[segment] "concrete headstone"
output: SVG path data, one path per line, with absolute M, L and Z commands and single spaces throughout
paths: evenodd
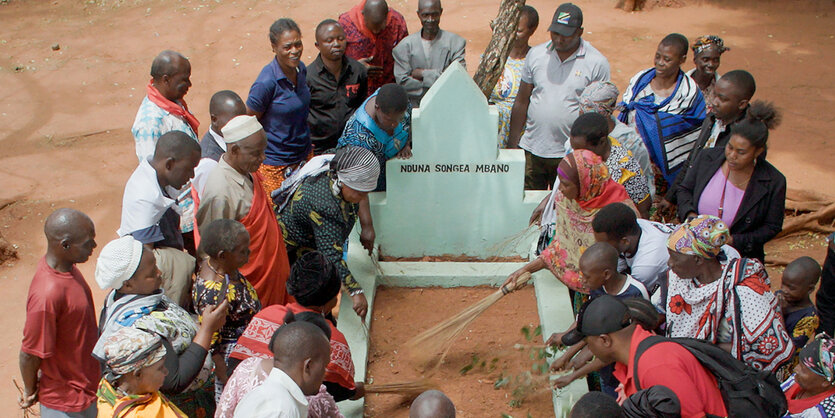
M 453 62 L 422 99 L 420 108 L 413 110 L 412 127 L 412 157 L 406 160 L 394 159 L 387 161 L 387 191 L 370 195 L 370 200 L 380 253 L 387 256 L 404 257 L 463 255 L 477 258 L 527 256 L 535 231 L 529 230 L 524 239 L 520 235 L 527 230 L 530 214 L 543 197 L 545 192 L 524 192 L 524 171 L 525 163 L 523 150 L 499 150 L 497 132 L 498 115 L 461 65 Z

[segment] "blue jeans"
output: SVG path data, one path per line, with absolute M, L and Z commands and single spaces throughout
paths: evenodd
M 40 414 L 41 418 L 97 418 L 97 405 L 95 401 L 88 408 L 80 412 L 66 412 L 53 409 L 40 405 Z

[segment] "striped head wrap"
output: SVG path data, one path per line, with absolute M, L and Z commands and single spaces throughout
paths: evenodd
M 376 156 L 370 151 L 362 147 L 356 146 L 347 146 L 338 149 L 331 163 L 331 171 L 335 173 L 339 182 L 359 192 L 368 192 L 372 191 L 376 188 L 380 171 L 380 163 Z
M 148 332 L 132 327 L 123 327 L 108 337 L 103 346 L 106 370 L 105 376 L 109 382 L 113 382 L 121 376 L 131 373 L 154 364 L 164 358 L 166 350 L 162 343 L 162 339 L 158 334 Z
M 611 116 L 614 112 L 619 94 L 617 86 L 608 81 L 596 81 L 588 85 L 579 96 L 579 105 L 581 113 L 598 113 L 605 116 Z
M 835 383 L 835 341 L 827 335 L 822 333 L 817 335 L 814 340 L 808 342 L 800 352 L 799 357 L 800 362 L 814 373 L 823 377 L 830 383 Z
M 680 225 L 672 232 L 667 241 L 667 247 L 676 252 L 687 255 L 694 255 L 704 258 L 713 258 L 719 255 L 721 248 L 728 240 L 730 236 L 728 226 L 721 219 L 714 216 L 706 215 L 701 215 L 693 219 Z
M 722 39 L 717 36 L 713 35 L 703 35 L 705 36 L 698 37 L 693 43 L 691 47 L 695 54 L 699 54 L 711 46 L 715 46 L 718 50 L 720 54 L 730 50 L 730 48 L 725 47 Z

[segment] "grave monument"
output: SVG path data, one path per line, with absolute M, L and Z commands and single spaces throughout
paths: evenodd
M 408 159 L 392 159 L 387 162 L 387 192 L 371 194 L 370 200 L 380 253 L 385 256 L 406 257 L 461 255 L 479 258 L 518 256 L 526 256 L 530 250 L 528 240 L 513 240 L 527 229 L 530 214 L 542 199 L 540 192 L 524 192 L 524 177 L 525 161 L 523 151 L 499 149 L 497 132 L 498 116 L 496 109 L 489 107 L 484 95 L 459 63 L 452 63 L 422 99 L 421 106 L 412 112 L 412 157 Z
M 392 159 L 387 162 L 387 191 L 368 194 L 377 238 L 377 248 L 372 257 L 388 256 L 406 258 L 429 256 L 466 256 L 483 259 L 519 256 L 529 260 L 539 229 L 527 227 L 533 208 L 550 192 L 524 190 L 524 154 L 522 150 L 500 150 L 498 146 L 497 115 L 477 86 L 460 64 L 454 62 L 435 83 L 412 114 L 412 157 L 408 159 Z M 364 289 L 369 302 L 368 324 L 373 316 L 376 286 L 415 287 L 499 286 L 509 274 L 521 266 L 521 262 L 456 262 L 374 261 L 361 246 L 356 227 L 350 238 L 347 261 L 354 276 Z M 535 274 L 533 280 L 543 337 L 566 329 L 574 320 L 566 288 L 546 269 Z M 370 336 L 352 309 L 350 298 L 343 297 L 338 325 L 348 340 L 356 370 L 356 379 L 364 381 Z M 576 381 L 554 397 L 555 415 L 562 417 L 570 399 L 578 399 L 586 390 L 584 381 Z M 363 399 L 339 403 L 342 413 L 350 418 L 363 416 Z

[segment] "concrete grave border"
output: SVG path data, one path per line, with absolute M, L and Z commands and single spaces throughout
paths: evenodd
M 374 302 L 377 286 L 408 287 L 468 287 L 486 285 L 498 287 L 510 273 L 525 263 L 457 262 L 378 262 L 379 269 L 361 246 L 357 228 L 351 234 L 347 261 L 354 277 L 363 287 L 369 304 L 367 322 L 369 328 L 374 311 Z M 573 315 L 566 288 L 546 269 L 534 275 L 534 285 L 540 322 L 544 338 L 552 333 L 565 330 L 572 323 Z M 369 337 L 358 316 L 353 313 L 351 301 L 343 292 L 338 327 L 345 335 L 350 347 L 355 368 L 355 380 L 364 381 L 366 377 L 369 346 Z M 555 416 L 560 417 L 570 409 L 570 405 L 587 391 L 585 380 L 580 379 L 553 396 Z M 344 401 L 339 403 L 340 410 L 348 418 L 358 418 L 364 416 L 364 398 L 356 401 Z

